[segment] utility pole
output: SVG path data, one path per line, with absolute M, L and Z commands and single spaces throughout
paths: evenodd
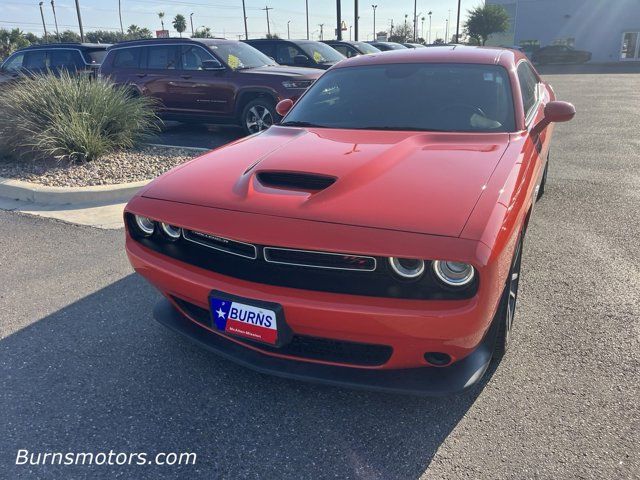
M 413 38 L 414 44 L 417 40 L 417 20 L 418 16 L 417 11 L 417 0 L 414 0 L 414 10 L 413 14 L 414 20 L 413 25 L 414 23 L 413 32 Z
M 457 18 L 456 31 L 456 43 L 459 43 L 459 38 L 460 20 L 461 4 L 461 0 L 458 0 Z M 517 7 L 517 2 L 516 5 Z
M 287 23 L 287 39 L 290 39 L 290 24 L 291 20 L 288 20 Z
M 39 1 L 39 6 L 41 15 L 44 32 L 44 35 L 45 43 L 47 43 L 47 31 L 44 17 L 43 10 L 43 1 L 41 1 L 40 3 Z
M 308 4 L 308 0 L 305 0 L 306 18 L 306 39 L 309 40 L 309 15 Z
M 372 4 L 373 14 L 373 39 L 375 42 L 376 38 L 376 10 L 378 6 L 377 4 L 375 5 Z
M 56 34 L 58 42 L 60 42 L 61 41 L 59 32 L 58 28 L 56 12 L 55 11 L 55 7 L 54 0 L 51 0 L 51 4 L 53 13 L 55 26 L 56 30 Z
M 118 0 L 118 5 L 119 19 L 121 31 L 122 34 L 124 34 L 123 24 L 122 20 L 121 1 L 122 0 Z
M 323 29 L 324 23 L 320 23 L 322 24 L 319 24 L 320 30 L 320 40 L 323 40 Z
M 247 19 L 246 13 L 245 0 L 242 0 L 243 14 L 244 24 L 245 36 L 245 40 L 248 40 L 248 36 Z
M 270 31 L 269 11 L 270 10 L 274 9 L 272 7 L 264 6 L 266 7 L 261 10 L 265 10 L 266 14 L 267 24 L 267 34 L 269 38 L 271 36 Z
M 341 8 L 341 0 L 336 0 L 336 12 L 337 18 L 336 39 L 339 41 L 343 40 L 342 39 L 342 29 Z
M 352 30 L 353 26 L 351 24 L 349 27 L 349 39 L 351 42 L 352 38 Z
M 447 34 L 446 43 L 450 43 L 449 32 L 450 34 L 450 17 L 451 11 L 449 8 L 448 12 L 447 27 Z
M 82 23 L 80 8 L 79 4 L 79 0 L 75 0 L 76 7 L 78 20 L 80 32 L 81 42 L 84 42 L 84 35 Z M 53 0 L 52 0 L 52 4 L 53 2 Z
M 421 37 L 426 44 L 426 40 L 424 34 L 424 29 L 425 17 L 422 17 L 421 20 Z
M 354 0 L 354 41 L 358 41 L 358 22 L 359 18 L 358 13 L 358 0 Z
M 194 12 L 190 13 L 190 21 L 192 33 L 192 37 L 193 37 L 195 33 L 194 31 L 193 22 L 193 18 Z
M 393 19 L 390 19 L 390 32 L 389 37 L 392 37 L 393 35 L 394 26 L 394 22 Z
M 428 44 L 431 44 L 432 32 L 432 11 L 430 11 L 428 12 L 429 20 L 429 25 L 428 40 Z

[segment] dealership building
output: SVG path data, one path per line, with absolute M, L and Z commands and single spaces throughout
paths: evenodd
M 510 30 L 502 34 L 493 35 L 488 42 L 493 45 L 518 45 L 530 50 L 549 45 L 561 44 L 592 52 L 592 62 L 640 61 L 640 0 L 487 0 L 486 4 L 495 4 L 503 6 L 510 16 Z

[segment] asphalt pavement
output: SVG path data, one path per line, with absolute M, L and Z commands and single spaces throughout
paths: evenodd
M 159 295 L 130 269 L 123 250 L 123 232 L 96 229 L 0 211 L 0 478 L 249 478 L 300 479 L 347 478 L 385 479 L 534 478 L 640 478 L 640 161 L 640 74 L 563 75 L 548 76 L 560 99 L 575 102 L 578 114 L 572 123 L 557 126 L 546 193 L 534 212 L 525 243 L 521 288 L 511 351 L 478 388 L 457 397 L 434 399 L 387 395 L 313 385 L 264 376 L 234 365 L 196 347 L 156 325 L 150 312 Z M 196 466 L 15 466 L 17 450 L 70 452 L 197 452 Z

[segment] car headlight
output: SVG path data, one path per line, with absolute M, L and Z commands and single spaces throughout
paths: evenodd
M 140 234 L 144 236 L 150 236 L 154 233 L 155 229 L 155 221 L 147 217 L 138 215 L 134 215 L 135 224 Z
M 432 264 L 434 272 L 438 279 L 447 285 L 457 287 L 464 286 L 470 283 L 473 279 L 475 275 L 475 271 L 474 267 L 466 263 L 440 260 L 435 260 Z
M 174 241 L 179 239 L 181 235 L 181 228 L 165 223 L 161 223 L 161 227 L 162 231 L 168 239 Z
M 417 259 L 390 257 L 388 260 L 393 272 L 399 276 L 406 279 L 414 279 L 419 277 L 424 273 L 425 267 L 425 260 Z
M 312 80 L 286 80 L 288 81 L 283 81 L 282 84 L 285 88 L 290 89 L 305 89 L 309 87 L 313 82 Z

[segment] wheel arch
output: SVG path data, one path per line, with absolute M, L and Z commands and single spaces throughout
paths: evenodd
M 274 104 L 278 102 L 278 96 L 274 91 L 267 88 L 259 88 L 251 87 L 243 89 L 238 92 L 235 110 L 235 116 L 239 118 L 248 103 L 256 99 L 262 98 L 272 100 Z

